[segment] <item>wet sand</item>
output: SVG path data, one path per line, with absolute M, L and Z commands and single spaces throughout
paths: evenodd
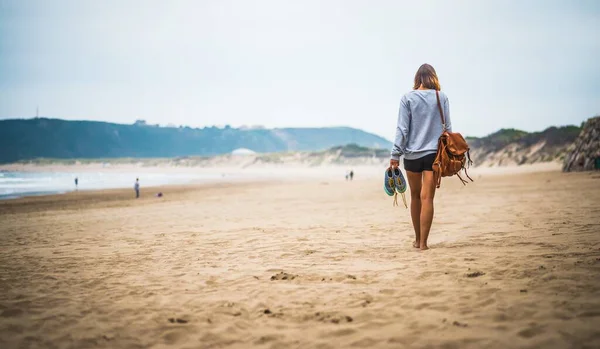
M 73 193 L 0 202 L 0 348 L 336 348 L 340 347 L 389 348 L 600 348 L 600 173 L 574 173 L 547 172 L 480 176 L 466 188 L 456 179 L 444 180 L 436 198 L 436 210 L 429 251 L 421 252 L 411 247 L 413 236 L 408 209 L 392 207 L 392 199 L 384 195 L 379 178 L 360 179 L 350 182 L 329 179 L 279 183 L 243 183 L 163 188 L 144 191 L 141 200 L 132 199 L 133 190 Z M 165 193 L 164 199 L 149 196 L 159 190 Z

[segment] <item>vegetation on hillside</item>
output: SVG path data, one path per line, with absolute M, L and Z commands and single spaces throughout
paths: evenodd
M 473 159 L 477 165 L 485 164 L 487 166 L 491 166 L 511 164 L 521 165 L 522 164 L 562 160 L 569 146 L 574 142 L 581 130 L 581 128 L 574 126 L 564 126 L 562 127 L 550 127 L 543 131 L 530 133 L 513 129 L 503 129 L 488 136 L 481 138 L 471 138 L 467 139 L 472 150 L 471 154 Z
M 269 130 L 264 128 L 238 129 L 229 127 L 221 128 L 211 127 L 200 129 L 150 126 L 140 120 L 134 125 L 122 125 L 98 122 L 74 122 L 50 119 L 0 121 L 0 162 L 25 162 L 39 164 L 70 164 L 81 163 L 132 164 L 146 166 L 194 166 L 207 167 L 231 164 L 231 151 L 238 148 L 249 148 L 259 153 L 236 158 L 243 159 L 244 166 L 264 165 L 299 164 L 314 166 L 330 164 L 377 164 L 388 162 L 391 144 L 380 137 L 350 128 L 280 129 Z M 559 127 L 551 127 L 543 131 L 530 133 L 514 129 L 503 129 L 481 138 L 467 137 L 475 165 L 491 166 L 561 160 L 582 129 L 575 126 Z
M 96 159 L 105 158 L 140 158 L 198 156 L 209 156 L 228 153 L 239 148 L 248 148 L 260 153 L 266 153 L 288 151 L 313 151 L 326 149 L 341 144 L 355 143 L 362 146 L 388 148 L 391 143 L 381 137 L 359 130 L 345 127 L 327 128 L 286 128 L 273 130 L 256 128 L 248 129 L 238 129 L 227 126 L 223 128 L 211 127 L 202 128 L 178 127 L 161 127 L 149 125 L 139 119 L 134 125 L 126 125 L 102 122 L 82 121 L 68 121 L 56 119 L 37 118 L 24 120 L 0 120 L 0 163 L 4 163 L 41 158 L 71 159 L 82 158 Z

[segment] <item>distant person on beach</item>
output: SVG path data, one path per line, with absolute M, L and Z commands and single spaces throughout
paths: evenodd
M 391 153 L 390 167 L 398 168 L 400 156 L 404 156 L 404 165 L 411 194 L 411 216 L 415 234 L 415 239 L 413 246 L 422 250 L 428 250 L 427 241 L 432 223 L 434 211 L 433 203 L 436 185 L 432 166 L 436 156 L 438 145 L 438 141 L 443 129 L 440 113 L 438 108 L 436 92 L 441 90 L 439 81 L 436 72 L 430 64 L 423 64 L 418 70 L 414 78 L 413 90 L 405 94 L 401 99 L 394 143 Z M 451 133 L 451 126 L 448 97 L 442 92 L 438 93 L 445 117 L 446 129 Z
M 139 178 L 136 178 L 136 181 L 134 185 L 134 189 L 136 194 L 136 198 L 139 198 L 140 194 L 140 189 Z
M 78 189 L 78 177 L 75 177 L 74 181 L 76 189 L 77 192 Z
M 354 175 L 354 174 L 353 170 L 350 170 L 349 177 L 352 182 Z

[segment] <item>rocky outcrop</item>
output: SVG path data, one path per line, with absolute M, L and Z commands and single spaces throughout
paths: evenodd
M 471 157 L 475 166 L 481 167 L 514 166 L 544 162 L 562 162 L 568 151 L 580 132 L 580 128 L 573 126 L 565 126 L 561 127 L 551 127 L 543 131 L 531 133 L 513 129 L 503 129 L 485 137 L 479 138 L 467 138 L 471 151 Z
M 582 129 L 578 137 L 570 148 L 563 164 L 563 171 L 567 172 L 572 171 L 580 171 L 593 170 L 598 168 L 600 159 L 600 115 L 587 120 Z

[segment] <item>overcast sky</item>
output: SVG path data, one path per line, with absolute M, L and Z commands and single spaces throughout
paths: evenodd
M 537 132 L 551 125 L 577 124 L 600 112 L 600 1 L 405 1 L 351 0 L 249 1 L 53 0 L 0 0 L 0 118 L 35 117 L 37 105 L 42 116 L 127 123 L 143 118 L 150 123 L 202 126 L 209 125 L 264 125 L 268 127 L 351 126 L 393 138 L 400 97 L 411 89 L 414 73 L 422 62 L 435 66 L 444 91 L 449 95 L 454 130 L 473 136 L 483 136 L 505 126 Z

